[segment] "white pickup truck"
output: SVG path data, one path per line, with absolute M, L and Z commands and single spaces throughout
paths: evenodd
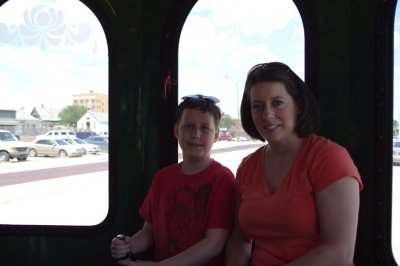
M 18 139 L 14 134 L 9 131 L 5 130 L 0 130 L 0 162 L 6 162 L 10 160 L 15 158 L 19 161 L 23 161 L 26 160 L 29 154 L 29 148 L 28 144 L 25 143 L 18 140 Z

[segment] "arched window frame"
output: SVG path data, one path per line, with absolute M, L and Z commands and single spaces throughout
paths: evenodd
M 169 12 L 169 17 L 166 24 L 162 41 L 162 63 L 163 85 L 159 99 L 160 115 L 164 119 L 160 121 L 160 128 L 167 128 L 176 121 L 174 116 L 178 101 L 178 86 L 179 82 L 178 71 L 178 55 L 180 35 L 186 20 L 191 10 L 197 2 L 197 0 L 190 0 L 186 1 L 178 1 Z M 312 7 L 312 2 L 308 0 L 303 1 L 299 0 L 292 0 L 298 10 L 302 20 L 304 28 L 305 44 L 305 81 L 313 90 L 318 99 L 318 53 L 317 49 L 318 45 L 318 27 L 315 12 Z M 178 157 L 177 146 L 177 141 L 171 132 L 163 132 L 159 135 L 161 146 L 165 148 L 160 152 L 160 163 L 162 167 L 176 162 Z
M 112 222 L 114 218 L 116 206 L 115 201 L 116 192 L 115 181 L 115 174 L 110 173 L 117 173 L 117 157 L 115 153 L 115 147 L 117 143 L 116 138 L 116 134 L 117 112 L 109 110 L 109 137 L 110 141 L 109 148 L 109 160 L 109 172 L 108 193 L 109 201 L 107 217 L 97 225 L 89 226 L 71 225 L 16 225 L 0 224 L 0 235 L 22 236 L 29 235 L 35 236 L 38 235 L 92 235 L 104 231 Z M 92 11 L 97 18 L 104 31 L 107 42 L 108 50 L 108 58 L 109 62 L 108 67 L 109 106 L 114 106 L 118 103 L 116 91 L 109 90 L 116 87 L 116 65 L 117 59 L 116 54 L 117 48 L 111 22 L 109 16 L 115 15 L 113 8 L 105 2 L 100 5 L 98 2 L 87 0 L 79 0 Z M 9 0 L 0 0 L 0 7 L 7 2 Z
M 376 26 L 375 43 L 376 51 L 375 78 L 376 82 L 375 87 L 375 98 L 377 102 L 375 110 L 376 116 L 374 127 L 376 154 L 385 154 L 389 156 L 377 156 L 375 159 L 374 186 L 376 198 L 374 200 L 374 223 L 373 225 L 374 231 L 373 235 L 376 248 L 377 259 L 381 265 L 397 265 L 393 256 L 392 246 L 391 242 L 392 236 L 391 225 L 392 227 L 392 171 L 393 111 L 393 86 L 394 38 L 393 34 L 397 0 L 388 1 L 382 0 L 378 2 L 376 17 Z

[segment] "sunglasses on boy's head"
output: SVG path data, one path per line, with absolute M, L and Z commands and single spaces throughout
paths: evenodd
M 249 71 L 248 74 L 248 76 L 258 69 L 273 70 L 278 70 L 283 71 L 289 73 L 291 70 L 287 65 L 279 62 L 273 62 L 269 63 L 263 63 L 254 65 Z
M 188 100 L 206 100 L 211 102 L 215 104 L 219 103 L 220 101 L 216 97 L 210 96 L 206 96 L 199 94 L 195 94 L 197 95 L 191 95 L 185 96 L 181 98 L 183 101 Z

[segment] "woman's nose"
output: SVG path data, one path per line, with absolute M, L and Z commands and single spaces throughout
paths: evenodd
M 263 118 L 266 119 L 274 117 L 274 113 L 272 109 L 273 108 L 270 108 L 266 107 L 263 112 Z

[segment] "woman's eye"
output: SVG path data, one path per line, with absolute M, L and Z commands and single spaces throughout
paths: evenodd
M 276 107 L 277 107 L 283 104 L 283 102 L 281 101 L 275 101 L 271 104 Z
M 253 104 L 252 109 L 256 111 L 260 111 L 262 108 L 260 104 Z

